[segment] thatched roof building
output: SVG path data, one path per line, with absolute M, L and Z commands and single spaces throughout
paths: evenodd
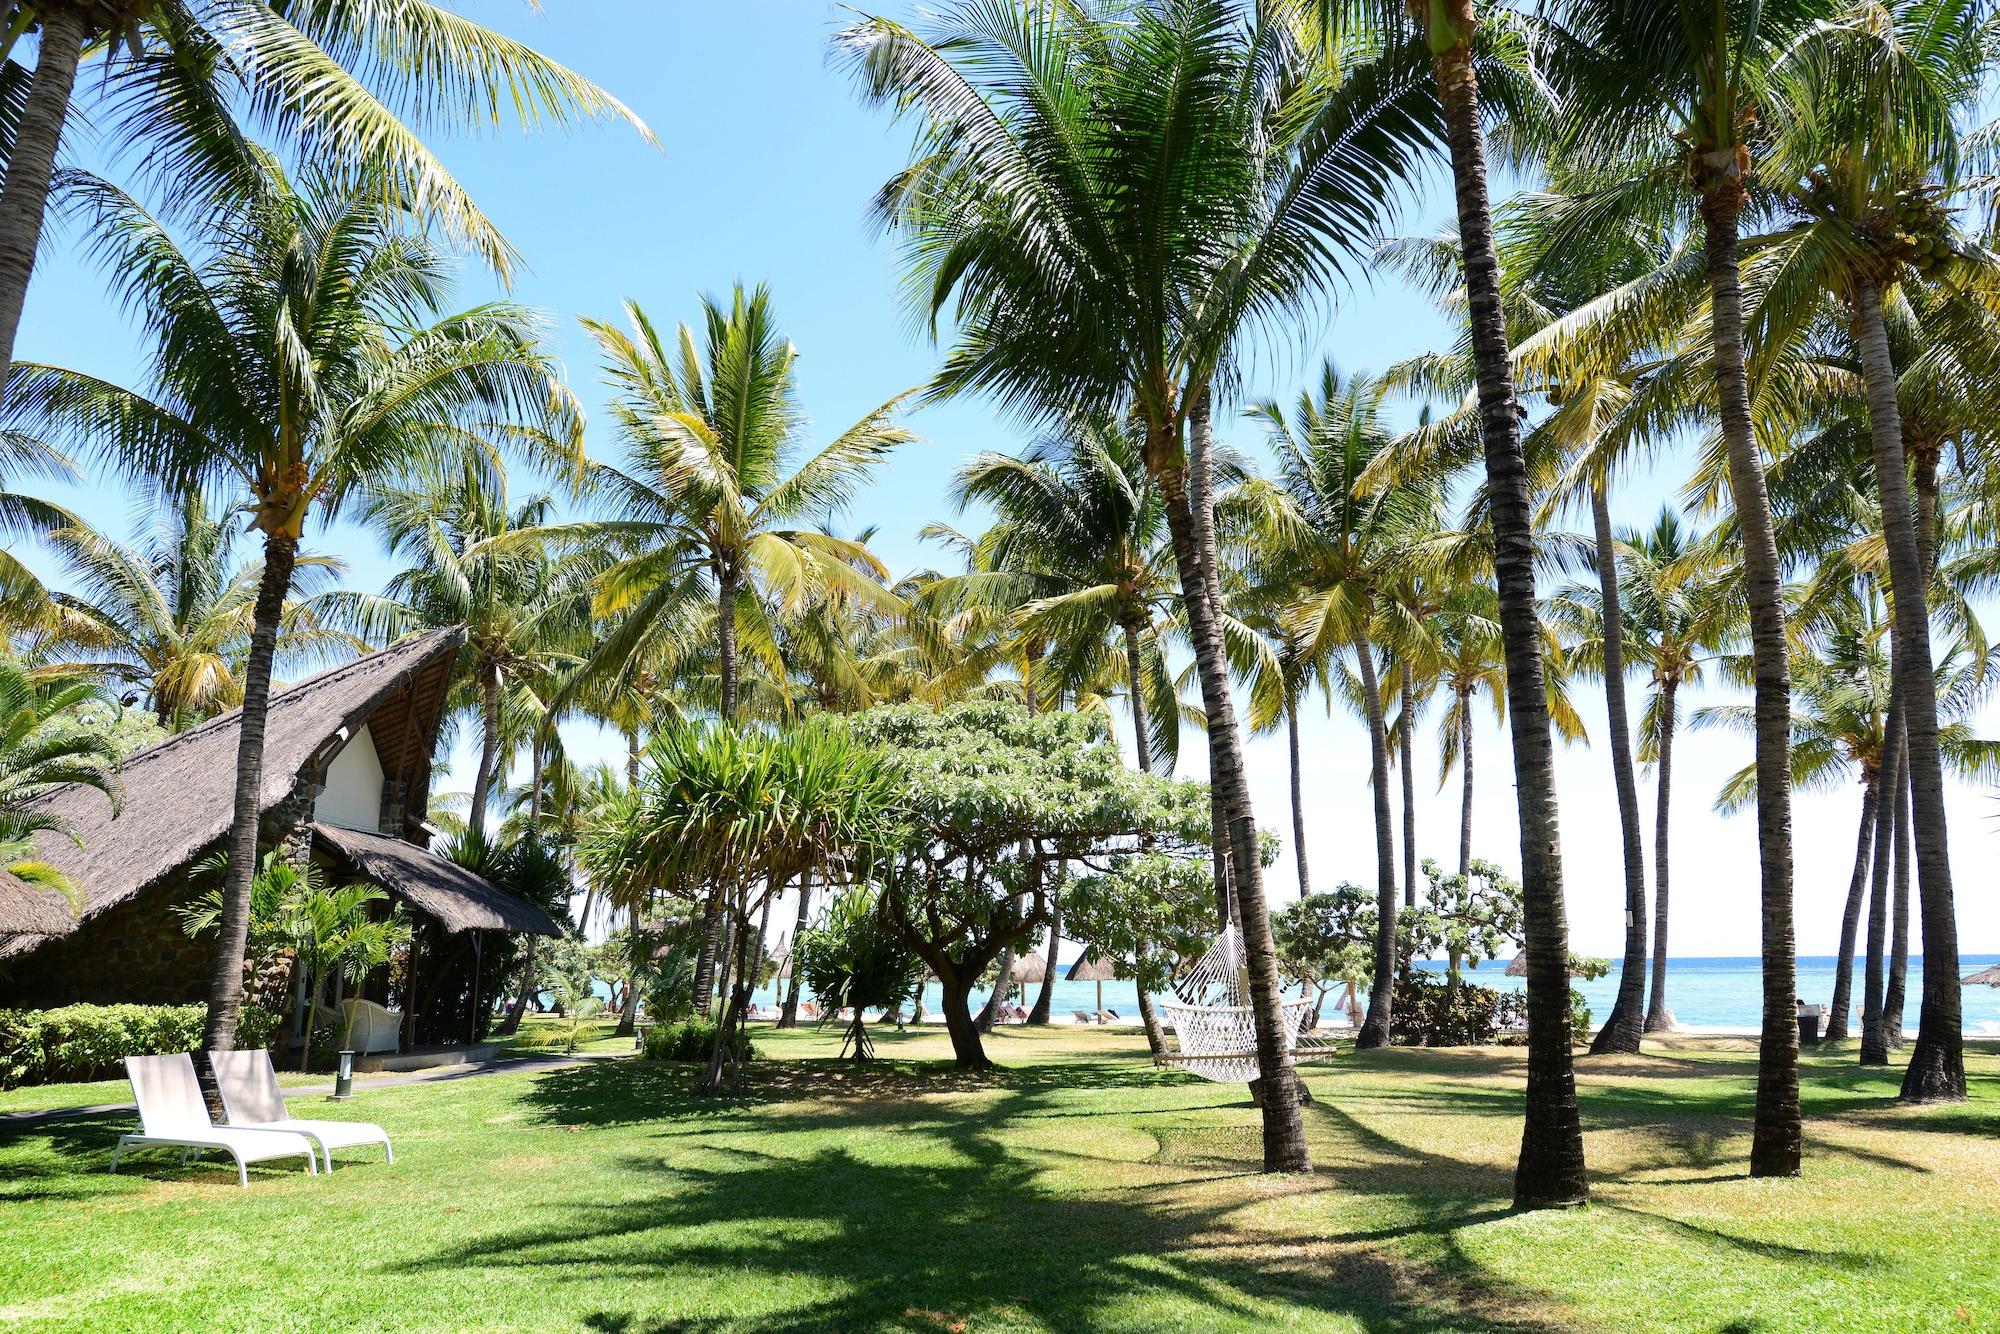
M 2000 965 L 1995 965 L 1961 979 L 1963 985 L 1984 985 L 1996 987 L 2000 987 Z
M 240 711 L 232 711 L 128 757 L 117 769 L 123 804 L 116 812 L 101 792 L 75 784 L 57 788 L 36 799 L 81 841 L 54 832 L 36 835 L 37 853 L 65 874 L 81 893 L 79 904 L 10 879 L 0 883 L 0 1002 L 47 1006 L 78 1001 L 186 1002 L 205 995 L 208 942 L 189 941 L 171 909 L 191 896 L 187 867 L 224 840 L 233 812 Z M 425 633 L 272 694 L 268 715 L 260 806 L 265 846 L 301 847 L 316 836 L 315 857 L 332 863 L 337 874 L 375 882 L 450 933 L 479 930 L 558 934 L 548 915 L 429 852 L 425 824 L 433 754 L 463 631 L 450 629 Z

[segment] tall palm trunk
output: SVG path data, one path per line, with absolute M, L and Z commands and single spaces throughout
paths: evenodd
M 981 1034 L 989 1033 L 998 1018 L 1000 1007 L 1004 1002 L 1009 986 L 1009 977 L 1015 958 L 1015 953 L 1011 946 L 1003 949 L 998 959 L 995 984 L 975 1021 L 976 1028 Z
M 1738 258 L 1738 228 L 1742 204 L 1742 184 L 1732 177 L 1704 193 L 1701 204 L 1717 386 L 1734 509 L 1742 544 L 1753 670 L 1756 788 L 1762 915 L 1762 1019 L 1750 1169 L 1752 1176 L 1797 1175 L 1801 1169 L 1802 1141 L 1791 845 L 1790 692 L 1781 574 L 1762 462 L 1752 430 Z
M 642 970 L 649 961 L 642 940 L 640 909 L 631 909 L 629 924 L 630 978 L 622 1004 L 615 1036 L 633 1036 L 637 1030 L 637 1017 Z
M 1308 862 L 1305 837 L 1306 825 L 1303 800 L 1297 695 L 1289 693 L 1285 704 L 1289 766 L 1290 793 L 1294 831 L 1293 850 L 1301 899 L 1310 894 Z
M 1552 746 L 1535 590 L 1531 497 L 1521 444 L 1492 226 L 1477 85 L 1470 52 L 1476 16 L 1471 0 L 1434 0 L 1428 12 L 1430 50 L 1451 153 L 1455 198 L 1464 263 L 1493 535 L 1519 817 L 1528 980 L 1529 1042 L 1524 1130 L 1515 1179 L 1515 1202 L 1526 1208 L 1581 1203 L 1588 1189 L 1571 1054 L 1567 928 L 1554 787 Z
M 1208 726 L 1211 785 L 1228 816 L 1230 892 L 1240 926 L 1247 970 L 1262 1097 L 1263 1167 L 1268 1172 L 1299 1172 L 1311 1170 L 1282 1007 L 1281 992 L 1257 846 L 1257 838 L 1231 693 L 1220 617 L 1222 608 L 1211 524 L 1202 525 L 1189 501 L 1186 468 L 1162 468 L 1159 479 L 1180 578 Z M 1205 469 L 1210 452 L 1208 403 L 1204 392 L 1195 403 L 1189 417 L 1190 442 L 1197 470 Z M 1171 456 L 1168 449 L 1148 450 L 1152 457 Z
M 55 159 L 70 102 L 86 31 L 82 6 L 72 3 L 40 6 L 40 32 L 37 62 L 0 189 L 0 394 L 4 394 L 12 363 L 12 355 L 43 227 Z
M 693 1005 L 696 1013 L 703 1018 L 709 1018 L 712 1012 L 712 997 L 715 986 L 715 975 L 724 915 L 719 896 L 712 896 L 702 920 L 702 933 L 693 980 Z
M 1843 913 L 1835 982 L 1829 1017 L 1824 1036 L 1829 1041 L 1844 1041 L 1849 1035 L 1849 1017 L 1852 1007 L 1852 989 L 1855 951 L 1869 874 L 1871 843 L 1874 831 L 1879 788 L 1879 771 L 1865 775 L 1855 861 Z
M 1362 684 L 1364 709 L 1370 738 L 1371 768 L 1370 782 L 1374 817 L 1378 885 L 1374 973 L 1367 1016 L 1357 1036 L 1356 1047 L 1364 1049 L 1386 1046 L 1390 1041 L 1393 991 L 1397 964 L 1396 949 L 1397 894 L 1394 840 L 1387 783 L 1388 751 L 1378 674 L 1371 646 L 1364 640 L 1353 645 Z
M 522 970 L 521 984 L 516 997 L 498 1033 L 503 1036 L 511 1036 L 518 1032 L 534 990 L 534 981 L 536 974 L 536 959 L 539 936 L 531 933 L 528 939 Z
M 1896 741 L 1901 729 L 1901 707 L 1893 692 L 1885 723 L 1883 759 L 1877 781 L 1879 791 L 1874 828 L 1865 967 L 1862 1026 L 1859 1065 L 1887 1065 L 1888 1047 L 1883 1021 L 1891 876 L 1898 806 L 1892 795 L 1902 780 L 1901 746 Z
M 1417 866 L 1413 752 L 1413 726 L 1416 701 L 1412 667 L 1404 661 L 1400 673 L 1398 745 L 1401 769 L 1403 882 L 1403 905 L 1411 908 L 1415 907 Z
M 498 764 L 501 724 L 501 682 L 497 669 L 482 669 L 480 685 L 481 723 L 482 728 L 481 751 L 475 775 L 468 818 L 468 829 L 483 838 L 486 831 L 486 820 L 491 790 Z
M 721 560 L 717 567 L 718 602 L 717 639 L 719 680 L 719 715 L 724 722 L 732 723 L 736 720 L 738 689 L 737 637 L 734 613 L 738 596 L 739 576 L 734 564 L 727 560 Z
M 1150 1055 L 1157 1059 L 1169 1054 L 1166 1039 L 1156 1008 L 1143 985 L 1135 985 L 1138 1012 L 1148 1043 Z
M 266 536 L 263 567 L 253 611 L 251 644 L 244 670 L 244 691 L 237 751 L 234 804 L 202 1042 L 202 1050 L 233 1050 L 244 985 L 244 961 L 249 923 L 252 884 L 257 868 L 263 784 L 264 748 L 275 646 L 297 554 L 297 538 L 282 533 Z
M 1470 697 L 1461 698 L 1459 724 L 1460 732 L 1460 757 L 1462 785 L 1458 867 L 1458 875 L 1463 879 L 1469 877 L 1472 841 L 1472 820 L 1474 805 L 1473 723 Z
M 1901 662 L 1896 673 L 1896 692 L 1903 699 L 1910 828 L 1918 870 L 1923 933 L 1923 999 L 1918 1037 L 1901 1089 L 1903 1100 L 1919 1102 L 1962 1099 L 1966 1096 L 1956 920 L 1947 839 L 1929 620 L 1926 560 L 1911 510 L 1897 394 L 1897 381 L 1881 310 L 1882 287 L 1875 281 L 1863 281 L 1855 289 L 1856 332 L 1866 383 L 1877 493 L 1882 519 Z
M 1121 622 L 1121 628 L 1128 679 L 1128 691 L 1134 731 L 1136 764 L 1141 773 L 1152 773 L 1151 745 L 1149 733 L 1150 723 L 1146 698 L 1141 642 L 1143 626 L 1137 613 L 1128 609 Z
M 786 1029 L 797 1028 L 797 1013 L 801 995 L 801 979 L 797 961 L 797 948 L 801 933 L 808 925 L 812 888 L 811 872 L 803 872 L 799 881 L 799 903 L 791 940 L 793 959 L 786 995 L 783 1001 L 777 1027 Z
M 1913 833 L 1912 800 L 1908 780 L 1909 755 L 1906 741 L 1903 757 L 1905 780 L 1896 791 L 1896 809 L 1891 939 L 1887 984 L 1884 995 L 1882 1029 L 1885 1045 L 1892 1050 L 1899 1050 L 1904 1044 L 1907 975 L 1910 952 L 1910 899 Z
M 1061 911 L 1060 906 L 1060 889 L 1050 897 L 1050 924 L 1044 976 L 1034 1005 L 1027 1021 L 1031 1025 L 1048 1025 L 1052 1019 L 1053 989 L 1057 979 L 1056 967 L 1060 942 Z
M 1677 679 L 1671 675 L 1662 682 L 1657 745 L 1654 916 L 1653 936 L 1651 944 L 1651 992 L 1644 1023 L 1645 1032 L 1670 1032 L 1675 1026 L 1675 1019 L 1667 1004 L 1670 840 L 1673 749 L 1677 731 Z
M 1625 892 L 1625 943 L 1618 990 L 1612 1010 L 1591 1045 L 1591 1053 L 1639 1053 L 1644 1026 L 1645 970 L 1648 951 L 1644 862 L 1627 701 L 1622 615 L 1615 547 L 1605 484 L 1599 483 L 1590 488 L 1595 554 L 1603 617 L 1603 671 L 1611 761 L 1619 817 Z

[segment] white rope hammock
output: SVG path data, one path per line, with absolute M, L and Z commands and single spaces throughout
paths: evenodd
M 1250 1005 L 1239 933 L 1232 922 L 1174 988 L 1183 1003 L 1160 1006 L 1177 1040 L 1180 1050 L 1165 1059 L 1191 1074 L 1216 1082 L 1247 1083 L 1259 1077 L 1253 1010 Z M 1331 1045 L 1304 1030 L 1314 1005 L 1302 998 L 1282 1001 L 1285 1040 L 1296 1061 L 1332 1051 Z

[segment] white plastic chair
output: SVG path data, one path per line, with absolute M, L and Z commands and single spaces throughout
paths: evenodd
M 240 1186 L 248 1188 L 247 1163 L 304 1154 L 309 1175 L 317 1172 L 313 1143 L 301 1135 L 280 1130 L 214 1126 L 208 1112 L 190 1056 L 186 1052 L 167 1055 L 124 1057 L 124 1061 L 139 1110 L 141 1131 L 121 1136 L 109 1170 L 115 1173 L 125 1150 L 130 1147 L 181 1147 L 183 1164 L 191 1151 L 221 1150 L 230 1154 L 238 1167 Z
M 247 1130 L 286 1132 L 304 1136 L 318 1146 L 329 1174 L 333 1169 L 331 1148 L 381 1144 L 390 1164 L 395 1162 L 389 1137 L 379 1125 L 359 1122 L 293 1119 L 288 1114 L 268 1051 L 262 1049 L 208 1052 L 208 1057 L 215 1074 L 230 1126 Z

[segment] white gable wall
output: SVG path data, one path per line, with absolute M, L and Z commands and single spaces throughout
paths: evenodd
M 368 728 L 364 725 L 337 754 L 328 766 L 325 788 L 317 799 L 314 810 L 314 820 L 342 827 L 372 832 L 379 829 L 385 776 Z

